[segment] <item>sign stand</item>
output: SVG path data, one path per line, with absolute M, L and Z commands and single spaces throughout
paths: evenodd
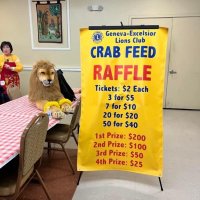
M 80 171 L 80 172 L 77 182 L 77 184 L 78 186 L 83 173 L 83 171 Z M 161 182 L 161 177 L 158 177 L 161 191 L 163 191 L 162 180 Z
M 128 29 L 159 29 L 159 25 L 140 25 L 124 26 L 121 21 L 121 26 L 89 26 L 89 30 L 113 30 Z M 80 171 L 80 173 L 77 181 L 77 185 L 79 185 L 80 180 L 83 173 L 83 171 Z M 162 180 L 161 182 L 161 177 L 158 177 L 161 191 L 163 191 Z
M 132 26 L 89 26 L 89 30 L 113 30 L 128 29 L 159 29 L 159 25 L 134 25 Z
M 162 184 L 161 179 L 162 178 L 158 177 L 160 185 L 161 191 L 163 191 L 163 187 Z

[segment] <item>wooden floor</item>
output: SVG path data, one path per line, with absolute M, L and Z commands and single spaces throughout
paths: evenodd
M 63 152 L 55 152 L 55 150 L 52 154 L 51 158 L 48 158 L 47 153 L 44 153 L 42 166 L 41 167 L 39 171 L 53 200 L 71 200 L 76 189 L 77 185 L 77 181 L 79 174 L 77 171 L 75 175 L 73 175 L 68 163 L 65 157 Z M 25 190 L 22 195 L 20 199 L 23 200 L 45 200 L 47 199 L 45 194 L 40 184 L 36 181 L 32 181 Z M 76 170 L 77 150 L 70 150 L 72 149 L 68 150 L 68 151 L 73 164 Z

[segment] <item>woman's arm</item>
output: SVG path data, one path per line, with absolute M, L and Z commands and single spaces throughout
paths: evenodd
M 2 70 L 4 63 L 4 58 L 1 54 L 0 56 L 0 72 Z
M 19 58 L 15 55 L 13 55 L 13 61 L 14 61 L 16 65 L 17 66 L 13 68 L 13 71 L 20 72 L 23 70 L 23 65 L 21 63 Z

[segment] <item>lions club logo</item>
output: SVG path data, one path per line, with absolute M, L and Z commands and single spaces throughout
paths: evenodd
M 102 32 L 95 32 L 92 37 L 93 42 L 98 43 L 100 43 L 102 41 L 103 37 L 103 36 Z

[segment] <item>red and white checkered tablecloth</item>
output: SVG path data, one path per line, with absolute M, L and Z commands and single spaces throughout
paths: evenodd
M 41 111 L 37 109 L 35 105 L 28 100 L 28 96 L 24 96 L 20 98 L 1 105 L 0 106 L 0 168 L 2 167 L 13 158 L 18 154 L 20 145 L 20 139 L 23 132 L 26 127 L 33 117 L 37 114 L 41 112 Z M 60 121 L 55 119 L 51 118 L 49 119 L 49 123 L 48 130 Z

